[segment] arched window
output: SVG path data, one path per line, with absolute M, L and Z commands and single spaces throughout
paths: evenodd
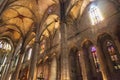
M 27 60 L 30 60 L 31 58 L 32 52 L 32 48 L 30 48 L 28 54 Z
M 96 48 L 94 46 L 91 48 L 91 52 L 94 60 L 96 71 L 99 72 L 100 70 L 100 66 L 99 62 L 96 51 Z
M 12 44 L 10 44 L 9 40 L 5 39 L 0 39 L 0 77 L 2 74 L 3 76 L 7 68 L 8 62 L 7 64 L 8 56 L 10 54 L 12 50 Z
M 101 15 L 100 11 L 97 6 L 93 5 L 90 7 L 89 13 L 92 25 L 94 25 L 98 23 L 104 19 L 102 16 L 102 13 Z
M 29 47 L 25 53 L 23 57 L 23 63 L 27 62 L 27 61 L 31 60 L 32 52 L 33 51 L 32 47 Z
M 3 53 L 9 53 L 12 49 L 11 44 L 8 42 L 4 40 L 0 40 L 0 52 Z
M 108 41 L 106 42 L 107 46 L 107 49 L 110 56 L 110 58 L 114 67 L 114 69 L 118 70 L 119 68 L 120 70 L 120 65 L 118 57 L 116 53 L 115 47 L 114 46 L 112 42 L 113 41 Z

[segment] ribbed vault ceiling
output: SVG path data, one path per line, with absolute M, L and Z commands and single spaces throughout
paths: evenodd
M 1 15 L 0 30 L 0 36 L 8 36 L 15 42 L 17 42 L 21 37 L 25 37 L 27 36 L 28 38 L 26 42 L 30 44 L 32 44 L 34 41 L 34 37 L 36 34 L 35 30 L 37 29 L 35 25 L 36 21 L 38 23 L 40 23 L 41 35 L 40 40 L 43 40 L 43 36 L 48 38 L 51 36 L 49 35 L 54 35 L 56 30 L 60 27 L 60 23 L 59 10 L 59 0 L 14 0 L 16 1 L 11 0 L 14 1 L 9 5 L 6 8 Z M 69 1 L 69 0 L 65 2 L 70 4 L 68 6 L 66 9 L 66 14 L 71 16 L 74 19 L 81 15 L 84 10 L 84 9 L 86 6 L 91 0 L 73 0 Z M 30 42 L 27 42 L 28 41 Z

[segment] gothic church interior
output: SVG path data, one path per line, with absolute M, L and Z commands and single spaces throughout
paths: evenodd
M 0 80 L 120 80 L 120 0 L 0 0 Z

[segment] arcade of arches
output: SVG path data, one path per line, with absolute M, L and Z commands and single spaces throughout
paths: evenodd
M 120 0 L 0 0 L 0 80 L 120 80 L 120 22 Z

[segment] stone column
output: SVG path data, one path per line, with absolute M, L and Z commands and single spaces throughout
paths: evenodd
M 45 65 L 46 63 L 45 73 L 46 73 L 44 78 L 46 79 L 44 80 L 48 80 L 49 78 L 50 72 L 50 68 L 49 64 L 50 66 L 49 61 L 50 60 L 46 61 Z
M 61 80 L 70 80 L 69 71 L 69 66 L 68 55 L 67 42 L 67 36 L 66 29 L 66 25 L 67 24 L 63 23 L 61 25 Z
M 19 59 L 16 67 L 15 72 L 14 72 L 11 80 L 18 80 L 19 74 L 22 64 L 22 61 L 21 63 L 23 56 L 23 52 L 21 50 L 21 53 L 19 55 Z
M 7 65 L 8 63 L 8 68 L 4 76 L 3 80 L 8 80 L 10 76 L 10 71 L 12 67 L 12 64 L 13 52 L 11 54 L 10 53 L 7 61 L 8 61 Z
M 100 48 L 101 47 L 96 46 L 97 50 L 97 54 L 100 62 L 100 66 L 103 78 L 103 80 L 111 80 L 110 75 L 110 73 L 107 68 L 107 64 L 105 60 L 102 52 Z
M 27 80 L 36 80 L 37 66 L 36 68 L 37 62 L 37 55 L 39 52 L 39 43 L 37 42 L 35 42 L 32 53 L 30 66 L 29 78 L 28 76 L 29 79 Z
M 10 54 L 9 55 L 5 55 L 7 59 L 3 67 L 3 69 L 1 79 L 4 80 L 5 80 L 5 79 L 9 65 L 8 62 L 9 62 Z
M 57 80 L 57 62 L 56 57 L 53 57 L 50 68 L 51 68 L 50 71 L 50 75 L 49 80 Z
M 67 0 L 60 0 L 60 21 L 61 19 L 60 24 L 61 26 L 60 27 L 61 39 L 60 43 L 61 47 L 60 51 L 61 50 L 60 54 L 61 58 L 61 80 L 70 80 L 69 72 L 69 68 L 68 55 L 67 42 L 67 31 L 66 20 L 65 13 L 66 9 L 65 6 L 65 1 Z
M 5 63 L 5 65 L 1 67 L 3 68 L 2 71 L 1 80 L 4 80 L 5 78 L 5 74 L 7 70 L 8 66 L 9 65 Z
M 39 51 L 40 46 L 39 41 L 40 37 L 39 36 L 40 31 L 39 33 L 40 29 L 40 26 L 37 22 L 35 25 L 37 28 L 35 39 L 35 42 L 33 46 L 32 54 L 31 59 L 30 68 L 28 80 L 36 80 L 37 74 L 36 76 L 37 72 L 37 59 Z
M 83 47 L 83 50 L 81 52 L 81 57 L 82 61 L 81 59 L 82 63 L 81 61 L 82 65 L 82 69 L 84 70 L 83 79 L 86 80 L 93 80 L 93 75 L 92 66 L 89 56 L 90 55 L 88 49 L 84 49 Z
M 60 57 L 58 54 L 57 59 L 57 79 L 55 80 L 60 80 L 61 74 L 61 68 L 60 70 L 61 66 L 60 60 L 61 62 Z
M 15 49 L 14 48 L 14 52 L 12 51 L 13 52 L 10 60 L 10 63 L 7 74 L 6 76 L 7 76 L 5 80 L 8 80 L 10 75 L 10 73 L 12 66 L 13 60 L 12 62 L 14 55 L 19 54 L 20 54 L 19 57 L 19 58 L 16 68 L 14 73 L 13 71 L 12 78 L 11 76 L 12 80 L 17 80 L 14 78 L 17 78 L 19 74 L 21 67 L 22 64 L 21 61 L 23 57 L 24 49 L 21 49 L 22 45 L 19 45 L 23 43 L 23 39 L 21 38 L 18 42 L 18 43 Z M 21 50 L 20 52 L 18 51 Z M 18 52 L 19 52 L 19 53 L 18 54 Z M 17 69 L 17 67 L 18 67 L 18 68 Z M 16 75 L 17 75 L 17 76 L 16 77 Z
M 8 69 L 7 72 L 5 76 L 5 80 L 8 80 L 10 76 L 10 71 L 11 73 L 13 59 L 14 53 L 16 51 L 12 50 L 10 56 L 8 60 L 9 60 L 8 63 L 9 67 L 8 65 Z M 3 78 L 3 80 L 4 80 L 4 79 Z
M 83 80 L 88 80 L 87 75 L 86 67 L 84 66 L 86 66 L 85 63 L 84 57 L 84 53 L 81 49 L 79 52 L 79 56 L 80 60 L 81 68 Z

